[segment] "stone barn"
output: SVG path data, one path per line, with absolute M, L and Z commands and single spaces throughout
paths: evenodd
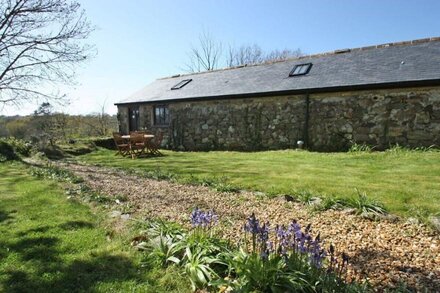
M 117 103 L 120 132 L 124 133 L 137 130 L 146 130 L 153 133 L 164 132 L 163 147 L 180 150 L 257 150 L 295 148 L 299 140 L 304 141 L 307 148 L 313 150 L 332 151 L 345 150 L 351 143 L 367 144 L 382 149 L 394 144 L 412 147 L 440 145 L 440 37 L 342 50 L 283 61 L 160 78 L 121 102 Z

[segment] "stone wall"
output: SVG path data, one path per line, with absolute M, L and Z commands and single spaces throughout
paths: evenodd
M 412 147 L 440 145 L 440 88 L 414 88 L 412 89 L 367 91 L 314 95 L 311 100 L 309 134 L 311 148 L 321 150 L 340 150 L 346 148 L 351 142 L 364 143 L 379 149 L 383 149 L 395 144 Z
M 306 140 L 310 149 L 331 151 L 344 150 L 353 142 L 364 143 L 382 149 L 397 143 L 409 147 L 440 145 L 440 87 L 435 88 L 417 88 L 394 90 L 379 90 L 316 94 L 309 95 L 309 99 L 304 95 L 251 98 L 181 102 L 169 104 L 171 123 L 169 127 L 155 127 L 152 122 L 152 105 L 146 104 L 140 105 L 140 126 L 154 133 L 161 131 L 165 133 L 164 146 L 169 148 L 183 150 L 208 150 L 215 149 L 238 150 L 251 150 L 295 148 L 297 140 Z M 127 106 L 119 106 L 121 131 L 128 132 Z M 306 114 L 307 102 L 309 110 L 308 119 Z

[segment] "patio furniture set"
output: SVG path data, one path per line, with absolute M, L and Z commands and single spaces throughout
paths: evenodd
M 143 155 L 163 155 L 159 150 L 163 137 L 163 132 L 156 135 L 149 134 L 145 132 L 139 131 L 135 132 L 131 132 L 127 135 L 123 135 L 117 132 L 113 132 L 113 137 L 118 151 L 115 155 L 130 156 L 134 159 Z

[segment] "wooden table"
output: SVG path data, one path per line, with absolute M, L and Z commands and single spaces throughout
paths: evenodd
M 145 133 L 144 138 L 154 138 L 154 135 L 150 134 L 146 134 Z M 121 137 L 124 139 L 130 139 L 131 136 L 129 135 L 122 135 Z
M 141 155 L 146 153 L 155 154 L 156 150 L 156 149 L 152 143 L 148 142 L 149 141 L 155 137 L 154 135 L 150 134 L 145 134 L 143 135 L 145 140 L 142 144 L 142 148 L 138 146 L 138 144 L 133 145 L 132 146 L 130 142 L 130 149 L 129 154 L 131 155 L 132 159 Z M 131 136 L 132 135 L 122 135 L 121 137 L 126 140 L 130 140 Z

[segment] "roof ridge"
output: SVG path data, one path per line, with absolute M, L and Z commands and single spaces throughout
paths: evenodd
M 351 48 L 342 49 L 338 49 L 321 53 L 310 54 L 297 57 L 290 58 L 282 60 L 269 61 L 261 63 L 255 64 L 247 64 L 230 67 L 221 68 L 213 70 L 199 72 L 178 74 L 173 75 L 165 77 L 158 78 L 157 80 L 161 80 L 174 78 L 204 74 L 217 72 L 238 69 L 246 67 L 262 66 L 266 65 L 303 59 L 334 55 L 374 49 L 391 47 L 400 46 L 404 46 L 413 45 L 431 42 L 440 41 L 440 37 L 428 37 L 430 38 L 425 38 L 406 41 L 393 42 L 367 46 Z

